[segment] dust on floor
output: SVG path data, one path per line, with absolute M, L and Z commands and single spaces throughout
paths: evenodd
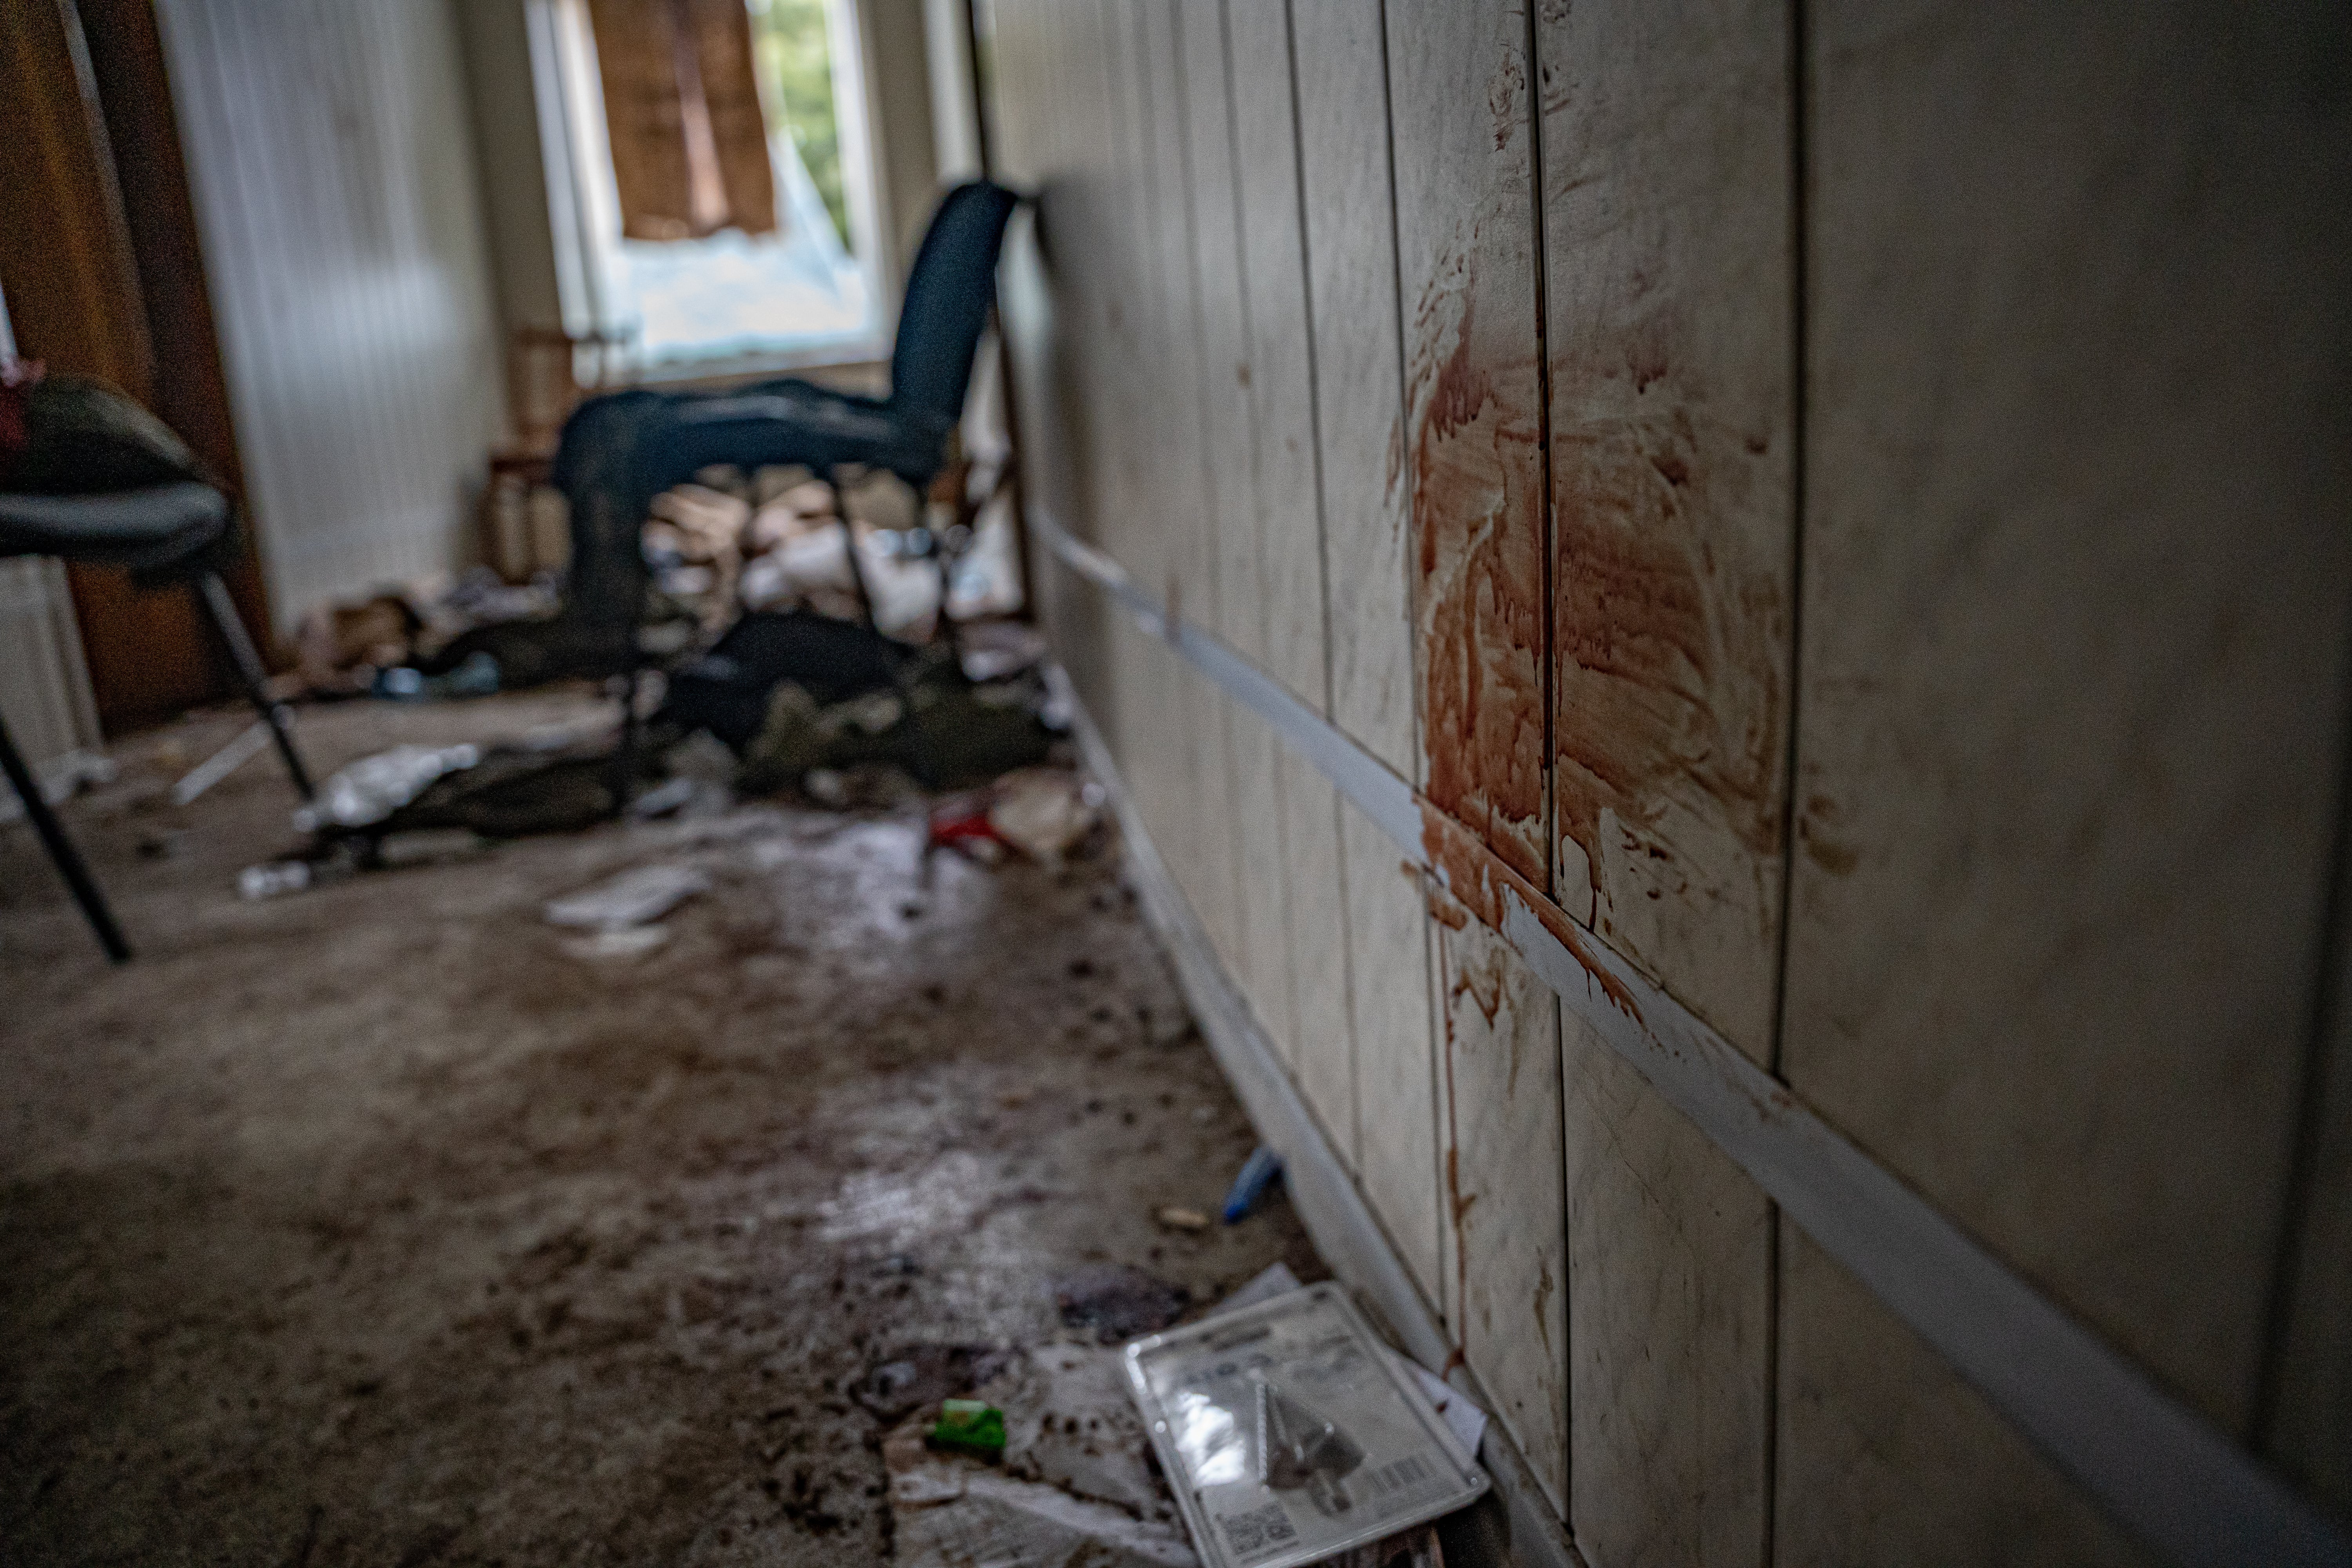
M 224 713 L 128 745 L 121 781 L 65 812 L 140 955 L 110 969 L 21 824 L 0 842 L 0 1561 L 43 1563 L 856 1563 L 890 1559 L 883 1421 L 850 1395 L 860 1379 L 911 1345 L 1037 1347 L 1091 1339 L 1063 1322 L 1054 1287 L 1100 1265 L 1140 1268 L 1206 1303 L 1279 1258 L 1310 1279 L 1323 1272 L 1286 1207 L 1196 1236 L 1156 1224 L 1164 1205 L 1210 1211 L 1253 1141 L 1105 852 L 1060 869 L 938 858 L 923 882 L 920 820 L 756 806 L 698 821 L 615 826 L 248 903 L 235 894 L 236 870 L 291 847 L 289 790 L 265 756 L 184 810 L 163 797 L 172 774 L 243 727 Z M 706 866 L 715 887 L 669 917 L 673 940 L 632 963 L 569 957 L 541 906 L 630 866 L 673 858 Z M 588 712 L 585 698 L 555 694 L 449 706 L 356 704 L 306 712 L 301 737 L 322 770 L 398 742 L 487 741 Z

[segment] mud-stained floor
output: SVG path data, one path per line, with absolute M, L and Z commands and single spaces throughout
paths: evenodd
M 1286 1207 L 1197 1235 L 1162 1228 L 1157 1208 L 1212 1209 L 1253 1142 L 1104 847 L 1061 869 L 920 858 L 921 819 L 770 807 L 506 844 L 477 858 L 376 873 L 268 900 L 239 900 L 236 871 L 289 848 L 289 790 L 266 756 L 185 810 L 164 798 L 170 777 L 243 726 L 224 713 L 126 744 L 121 780 L 66 813 L 140 954 L 129 967 L 106 966 L 22 825 L 0 829 L 0 1550 L 7 1563 L 858 1563 L 891 1558 L 882 1419 L 851 1396 L 854 1383 L 908 1345 L 1039 1348 L 1092 1340 L 1062 1321 L 1055 1283 L 1107 1264 L 1145 1270 L 1204 1305 L 1276 1259 L 1322 1274 Z M 677 858 L 707 868 L 714 887 L 668 917 L 669 942 L 634 962 L 572 957 L 541 906 L 629 866 Z M 395 742 L 492 739 L 588 712 L 582 697 L 536 697 L 446 707 L 359 704 L 306 713 L 304 742 L 326 767 Z

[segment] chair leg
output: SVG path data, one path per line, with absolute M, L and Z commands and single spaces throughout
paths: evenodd
M 949 601 L 956 562 L 942 546 L 935 543 L 934 550 L 940 582 L 940 593 L 936 620 L 938 632 L 948 650 L 957 660 L 958 672 L 961 673 L 962 649 L 960 627 L 949 612 Z
M 16 790 L 50 858 L 68 886 L 110 960 L 118 964 L 128 961 L 131 953 L 100 890 L 9 736 L 4 721 L 0 723 L 0 766 Z
M 208 571 L 196 581 L 197 594 L 227 655 L 233 671 L 252 707 L 269 726 L 277 748 L 291 779 L 305 802 L 315 799 L 314 786 L 292 739 L 288 706 L 271 700 L 266 687 L 267 675 L 220 574 Z
M 838 479 L 829 477 L 824 481 L 834 495 L 835 510 L 843 534 L 845 558 L 861 612 L 863 625 L 869 630 L 877 628 L 873 599 L 862 570 L 852 521 L 846 510 L 845 497 Z
M 611 816 L 615 818 L 625 816 L 632 802 L 632 790 L 638 773 L 642 730 L 636 710 L 642 674 L 641 667 L 633 663 L 620 680 L 619 731 L 607 775 L 608 789 L 613 802 Z

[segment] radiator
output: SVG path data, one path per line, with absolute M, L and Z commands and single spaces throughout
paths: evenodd
M 0 558 L 0 714 L 21 753 L 50 794 L 67 794 L 102 765 L 100 735 L 63 564 L 51 557 Z M 4 782 L 0 784 L 0 817 L 15 816 L 17 805 Z

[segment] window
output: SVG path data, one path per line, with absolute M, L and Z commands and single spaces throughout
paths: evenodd
M 730 221 L 698 237 L 681 224 L 679 237 L 627 237 L 605 95 L 616 61 L 600 62 L 591 0 L 533 0 L 533 44 L 568 331 L 620 342 L 614 359 L 634 374 L 656 380 L 875 358 L 887 354 L 887 290 L 880 272 L 877 193 L 856 0 L 743 0 L 773 195 L 774 230 L 752 235 Z M 687 115 L 688 143 L 723 117 Z M 620 43 L 646 55 L 641 39 Z

